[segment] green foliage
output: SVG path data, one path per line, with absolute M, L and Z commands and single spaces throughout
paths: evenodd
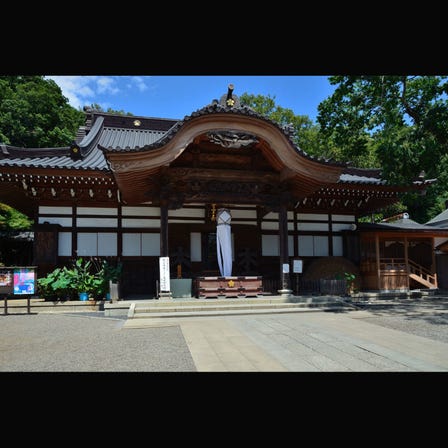
M 101 112 L 103 112 L 113 114 L 130 116 L 134 116 L 135 115 L 130 112 L 126 112 L 123 110 L 115 110 L 109 107 L 107 110 L 104 110 L 102 106 L 97 103 L 92 103 L 90 107 L 95 110 Z
M 33 222 L 28 217 L 17 210 L 5 204 L 0 203 L 0 230 L 27 230 L 31 229 Z
M 85 118 L 84 113 L 70 106 L 58 85 L 52 80 L 46 79 L 42 76 L 0 76 L 0 142 L 20 147 L 55 147 L 69 145 L 73 139 L 79 126 L 83 123 Z
M 358 289 L 356 285 L 356 283 L 357 277 L 355 273 L 344 271 L 346 272 L 342 272 L 335 275 L 335 279 L 338 280 L 345 280 L 346 286 L 346 292 L 349 294 L 357 291 Z
M 109 292 L 109 282 L 116 283 L 120 280 L 122 272 L 122 262 L 117 262 L 114 264 L 107 260 L 103 259 L 92 258 L 92 262 L 94 263 L 96 271 L 97 271 L 97 276 L 100 280 L 96 293 L 101 296 L 105 296 Z
M 38 278 L 37 281 L 37 288 L 39 296 L 43 297 L 43 298 L 52 300 L 61 299 L 73 298 L 74 293 L 72 285 L 73 272 L 65 266 L 61 268 L 57 268 L 51 272 L 46 277 Z
M 355 280 L 356 279 L 356 275 L 354 273 L 348 272 L 344 272 L 344 277 L 348 284 L 352 284 Z
M 348 272 L 344 272 L 344 276 L 346 283 L 347 293 L 350 294 L 356 292 L 357 290 L 355 283 L 356 281 L 356 276 L 354 273 Z
M 373 167 L 376 161 L 383 171 L 383 177 L 393 184 L 408 185 L 415 180 L 421 171 L 425 172 L 427 178 L 438 178 L 438 183 L 428 189 L 426 195 L 408 194 L 403 196 L 402 202 L 409 211 L 412 219 L 421 222 L 426 222 L 438 207 L 438 197 L 448 192 L 448 179 L 446 174 L 448 147 L 448 76 L 334 76 L 329 78 L 330 83 L 337 86 L 333 94 L 318 106 L 319 113 L 317 119 L 320 126 L 322 138 L 340 150 L 336 157 L 342 160 L 351 160 L 355 166 Z
M 311 155 L 325 155 L 321 147 L 319 128 L 307 115 L 296 115 L 293 110 L 279 106 L 275 102 L 275 97 L 251 94 L 244 92 L 239 98 L 242 105 L 248 106 L 258 113 L 276 122 L 281 126 L 292 126 L 295 134 L 293 138 L 294 143 L 299 146 L 302 150 Z
M 92 264 L 90 260 L 85 261 L 83 258 L 78 258 L 74 263 L 71 271 L 72 275 L 72 288 L 76 290 L 78 293 L 83 292 L 92 293 L 96 292 L 101 285 L 101 280 L 98 275 L 91 272 Z
M 121 274 L 121 264 L 114 266 L 104 260 L 98 265 L 98 260 L 85 260 L 81 257 L 72 262 L 72 266 L 70 268 L 66 266 L 57 268 L 44 277 L 37 279 L 38 291 L 39 295 L 46 299 L 77 299 L 79 293 L 86 292 L 91 296 L 99 298 L 104 298 L 105 294 L 109 291 L 109 280 L 117 282 Z

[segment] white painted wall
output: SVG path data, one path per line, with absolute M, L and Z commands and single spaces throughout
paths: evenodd
M 278 256 L 280 255 L 279 246 L 279 235 L 262 235 L 262 256 Z
M 145 233 L 141 235 L 141 252 L 142 256 L 160 256 L 160 233 Z
M 76 211 L 77 215 L 94 215 L 111 216 L 115 216 L 119 213 L 117 208 L 95 207 L 77 207 Z
M 191 232 L 190 235 L 190 261 L 193 262 L 201 262 L 202 260 L 202 254 L 201 233 L 199 232 Z
M 72 207 L 54 206 L 39 206 L 39 214 L 46 214 L 67 215 L 71 215 L 72 213 Z
M 59 232 L 58 235 L 58 256 L 72 256 L 72 236 L 71 232 Z
M 139 207 L 123 206 L 122 209 L 122 216 L 149 216 L 160 217 L 160 208 L 158 207 Z
M 58 224 L 62 226 L 63 227 L 71 227 L 72 225 L 72 218 L 70 217 L 39 217 L 38 222 L 40 224 L 47 222 L 51 224 Z
M 77 227 L 102 227 L 115 228 L 118 226 L 118 222 L 117 218 L 81 218 L 77 217 L 76 222 Z

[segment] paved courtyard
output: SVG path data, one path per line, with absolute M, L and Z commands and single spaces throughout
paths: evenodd
M 448 371 L 448 299 L 420 299 L 411 301 L 405 300 L 392 306 L 385 303 L 363 304 L 357 310 L 345 309 L 337 311 L 302 311 L 298 313 L 154 319 L 124 319 L 104 317 L 101 312 L 91 313 L 12 315 L 0 316 L 0 372 L 60 372 L 64 371 L 117 372 L 441 372 Z

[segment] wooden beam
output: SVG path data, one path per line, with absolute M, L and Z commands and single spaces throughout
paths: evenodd
M 169 252 L 168 243 L 168 204 L 164 201 L 160 206 L 160 257 L 168 257 Z
M 289 279 L 289 273 L 284 274 L 283 269 L 283 265 L 289 263 L 288 244 L 288 231 L 287 208 L 284 204 L 279 209 L 279 225 L 280 261 L 280 284 L 282 285 L 281 290 L 290 290 Z
M 380 262 L 380 253 L 379 240 L 379 236 L 377 232 L 375 235 L 375 250 L 376 256 L 377 276 L 377 289 L 380 290 L 381 288 L 381 281 Z
M 406 270 L 407 274 L 406 279 L 407 288 L 409 291 L 410 287 L 410 278 L 409 276 L 410 272 L 409 267 L 408 248 L 409 243 L 407 238 L 405 235 L 404 240 L 404 254 Z

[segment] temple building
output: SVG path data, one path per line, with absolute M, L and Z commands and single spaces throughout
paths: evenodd
M 0 201 L 13 206 L 35 220 L 33 260 L 41 276 L 77 257 L 103 257 L 120 261 L 124 268 L 119 292 L 124 298 L 139 295 L 156 296 L 160 291 L 160 258 L 169 258 L 169 277 L 198 278 L 219 277 L 217 230 L 217 214 L 224 209 L 230 222 L 231 276 L 261 279 L 264 293 L 294 289 L 294 275 L 298 274 L 305 279 L 309 266 L 321 259 L 337 265 L 344 259 L 358 269 L 361 290 L 387 290 L 438 287 L 435 247 L 448 241 L 448 228 L 417 224 L 404 214 L 396 223 L 361 224 L 358 218 L 377 212 L 399 200 L 405 191 L 424 191 L 434 180 L 420 179 L 407 186 L 387 185 L 379 170 L 355 168 L 347 164 L 310 156 L 293 142 L 291 130 L 242 105 L 230 85 L 226 94 L 181 120 L 118 115 L 85 109 L 86 119 L 71 146 L 54 148 L 21 148 L 0 144 Z

